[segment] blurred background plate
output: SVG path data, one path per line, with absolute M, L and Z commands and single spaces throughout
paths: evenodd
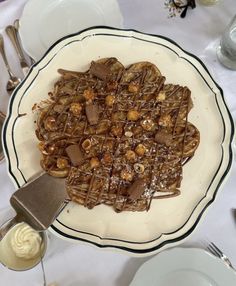
M 73 35 L 69 35 L 51 47 L 44 56 L 30 71 L 26 78 L 17 88 L 11 97 L 3 135 L 3 141 L 9 174 L 17 188 L 42 172 L 40 165 L 40 153 L 37 147 L 38 143 L 35 133 L 35 121 L 38 115 L 31 110 L 34 104 L 48 98 L 48 94 L 59 77 L 57 70 L 61 68 L 81 71 L 85 71 L 89 68 L 91 61 L 106 57 L 115 57 L 126 66 L 139 61 L 149 61 L 157 65 L 161 72 L 166 78 L 166 83 L 171 83 L 189 87 L 194 106 L 187 119 L 199 129 L 201 138 L 199 146 L 193 158 L 183 168 L 183 179 L 181 185 L 181 195 L 170 199 L 154 200 L 149 212 L 126 212 L 116 213 L 111 207 L 100 205 L 91 210 L 74 203 L 70 203 L 53 223 L 50 230 L 62 238 L 72 241 L 81 241 L 90 243 L 99 247 L 121 250 L 134 255 L 149 255 L 168 247 L 176 245 L 189 236 L 196 227 L 208 208 L 214 201 L 219 190 L 229 173 L 232 163 L 232 142 L 234 131 L 232 119 L 224 100 L 223 92 L 213 79 L 206 68 L 198 58 L 184 50 L 171 40 L 164 37 L 146 34 L 131 30 L 97 27 Z
M 130 286 L 141 286 L 145 285 L 152 286 L 205 286 L 224 286 L 226 285 L 231 286 L 236 285 L 236 272 L 230 268 L 221 260 L 213 256 L 204 250 L 195 248 L 175 248 L 163 252 L 157 255 L 142 265 L 136 274 Z
M 119 6 L 116 0 L 39 0 L 29 0 L 25 6 L 20 21 L 20 26 L 19 31 L 23 47 L 28 54 L 36 61 L 39 60 L 49 47 L 56 41 L 64 36 L 74 33 L 89 27 L 100 25 L 110 26 L 122 29 L 123 21 Z

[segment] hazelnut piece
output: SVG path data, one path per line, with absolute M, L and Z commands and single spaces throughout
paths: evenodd
M 164 127 L 168 127 L 172 126 L 171 117 L 169 114 L 166 114 L 162 115 L 159 119 L 158 123 L 159 125 Z
M 128 87 L 128 91 L 132 93 L 137 93 L 139 91 L 140 87 L 138 83 L 130 83 Z
M 141 125 L 143 129 L 147 131 L 151 131 L 153 129 L 154 125 L 154 123 L 152 119 L 145 119 L 141 121 Z
M 115 104 L 115 96 L 113 95 L 108 95 L 107 97 L 106 95 L 105 101 L 106 105 L 110 107 L 113 106 L 114 102 Z
M 57 161 L 57 168 L 62 169 L 66 169 L 64 168 L 68 167 L 68 163 L 67 159 L 63 158 L 58 158 Z
M 135 151 L 139 156 L 143 156 L 147 150 L 146 147 L 142 144 L 138 144 L 135 149 Z
M 140 174 L 144 172 L 145 169 L 143 164 L 137 163 L 135 165 L 134 163 L 134 168 L 135 172 Z
M 136 110 L 129 110 L 127 114 L 127 119 L 131 121 L 137 121 L 138 120 L 140 115 L 138 111 Z
M 157 96 L 156 99 L 158 102 L 164 101 L 166 99 L 166 95 L 164 91 L 160 91 Z
M 90 88 L 89 89 L 85 89 L 83 93 L 83 95 L 86 100 L 86 101 L 90 101 L 90 103 L 93 99 L 94 101 L 95 95 L 94 91 Z
M 80 103 L 71 103 L 70 107 L 70 111 L 71 111 L 73 115 L 77 117 L 80 116 L 82 109 L 82 107 Z
M 136 155 L 134 151 L 130 150 L 128 150 L 125 154 L 126 159 L 129 161 L 133 161 L 133 163 L 136 159 Z
M 85 139 L 82 144 L 82 148 L 86 151 L 90 150 L 90 149 L 92 145 L 91 141 L 89 140 L 91 139 Z
M 91 168 L 95 168 L 99 167 L 100 163 L 98 158 L 97 157 L 93 157 L 92 159 L 91 157 L 90 164 Z
M 123 133 L 123 128 L 120 126 L 112 126 L 111 131 L 112 134 L 117 137 L 121 137 Z
M 122 170 L 120 174 L 121 178 L 126 181 L 132 181 L 134 176 L 134 175 L 133 171 L 129 170 Z
M 56 119 L 52 116 L 48 116 L 45 121 L 44 124 L 45 129 L 49 131 L 53 131 L 57 129 Z

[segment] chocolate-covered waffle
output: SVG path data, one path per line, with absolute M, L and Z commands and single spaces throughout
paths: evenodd
M 49 93 L 49 100 L 39 105 L 39 114 L 36 133 L 40 141 L 39 148 L 42 154 L 41 167 L 52 176 L 61 177 L 67 177 L 66 185 L 69 196 L 72 200 L 89 208 L 102 204 L 110 205 L 117 211 L 139 211 L 148 210 L 153 199 L 160 198 L 167 198 L 179 195 L 182 176 L 182 167 L 193 155 L 198 146 L 200 139 L 199 130 L 187 120 L 188 114 L 193 105 L 191 99 L 191 93 L 188 88 L 170 84 L 165 84 L 165 78 L 154 64 L 147 62 L 134 63 L 126 69 L 116 58 L 106 58 L 91 63 L 89 70 L 85 72 L 68 71 L 60 69 L 61 78 L 55 83 L 53 91 Z

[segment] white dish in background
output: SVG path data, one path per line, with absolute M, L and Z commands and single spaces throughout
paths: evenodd
M 118 28 L 122 28 L 123 20 L 119 6 L 116 0 L 39 0 L 29 0 L 25 6 L 20 21 L 20 26 L 19 31 L 22 43 L 24 49 L 35 61 L 39 60 L 50 46 L 59 39 L 69 34 L 75 33 L 87 28 L 94 26 L 110 26 Z
M 201 249 L 191 248 L 174 248 L 160 253 L 142 265 L 135 275 L 133 280 L 129 286 L 141 286 L 145 285 L 150 286 L 227 286 L 232 286 L 236 285 L 236 272 L 226 266 L 222 260 L 213 256 L 207 252 Z
M 48 98 L 48 93 L 59 76 L 57 72 L 58 68 L 82 71 L 87 70 L 92 60 L 105 57 L 115 57 L 126 66 L 139 61 L 149 61 L 157 65 L 161 72 L 167 78 L 166 83 L 185 85 L 191 89 L 194 107 L 189 114 L 189 119 L 200 131 L 201 141 L 193 159 L 184 166 L 181 187 L 181 195 L 173 198 L 153 201 L 150 210 L 146 212 L 128 212 L 116 213 L 111 207 L 100 205 L 91 210 L 74 203 L 69 203 L 52 225 L 50 230 L 62 238 L 77 241 L 88 242 L 99 247 L 122 250 L 134 255 L 149 255 L 168 247 L 176 245 L 189 236 L 196 227 L 206 210 L 214 201 L 216 196 L 232 165 L 232 150 L 231 146 L 234 130 L 231 116 L 225 104 L 222 90 L 213 80 L 206 68 L 198 58 L 186 52 L 174 42 L 164 37 L 144 34 L 137 31 L 98 27 L 74 35 L 68 36 L 50 48 L 41 60 L 33 66 L 27 76 L 12 94 L 3 131 L 3 142 L 9 173 L 16 187 L 21 186 L 42 172 L 40 165 L 40 153 L 37 147 L 38 141 L 35 135 L 35 121 L 38 115 L 32 112 L 32 106 L 44 99 Z

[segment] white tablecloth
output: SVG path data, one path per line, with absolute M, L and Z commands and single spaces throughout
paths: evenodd
M 235 121 L 236 117 L 236 71 L 230 71 L 219 64 L 215 54 L 215 50 L 224 28 L 236 12 L 236 0 L 221 0 L 219 4 L 209 7 L 199 5 L 193 10 L 189 9 L 185 20 L 178 17 L 168 18 L 168 12 L 164 7 L 164 0 L 119 0 L 120 7 L 124 18 L 124 28 L 131 28 L 150 33 L 163 35 L 171 38 L 186 50 L 198 56 L 205 64 L 219 85 L 223 88 L 226 101 Z M 149 258 L 132 258 L 126 255 L 109 251 L 100 250 L 89 245 L 79 244 L 72 244 L 51 236 L 49 250 L 45 258 L 45 269 L 48 284 L 55 281 L 64 286 L 87 285 L 97 285 L 124 286 L 129 285 L 138 267 Z M 213 205 L 208 209 L 196 230 L 183 244 L 187 246 L 202 245 L 204 240 L 209 239 L 217 243 L 228 255 L 236 267 L 236 219 L 233 215 L 233 208 L 236 208 L 236 192 L 235 188 L 236 178 L 236 168 L 234 164 L 229 178 L 221 189 Z M 4 28 L 20 16 L 26 0 L 8 0 L 0 4 L 0 32 L 4 34 L 7 55 L 11 66 L 17 75 L 22 76 L 16 55 L 4 32 Z M 0 265 L 0 285 L 19 286 L 28 285 L 32 286 L 43 285 L 42 271 L 40 265 L 30 271 L 22 272 L 11 271 Z M 4 221 L 10 212 L 9 199 L 14 190 L 13 183 L 8 179 L 6 161 L 0 163 L 0 223 Z M 0 110 L 6 112 L 9 97 L 4 89 L 7 79 L 7 72 L 0 57 Z

